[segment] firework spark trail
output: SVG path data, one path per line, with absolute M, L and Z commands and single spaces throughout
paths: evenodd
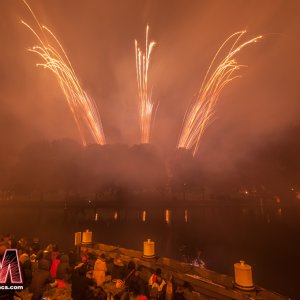
M 51 70 L 55 75 L 60 87 L 65 95 L 66 100 L 74 118 L 83 145 L 87 145 L 87 140 L 84 129 L 87 128 L 95 143 L 100 144 L 105 144 L 105 138 L 100 117 L 99 112 L 95 103 L 86 93 L 82 88 L 68 57 L 60 42 L 51 31 L 51 30 L 46 27 L 41 25 L 33 12 L 25 0 L 23 1 L 31 13 L 39 29 L 40 34 L 35 31 L 32 27 L 25 22 L 21 21 L 34 35 L 40 44 L 27 50 L 36 54 L 42 58 L 43 62 L 36 65 Z M 50 44 L 49 40 L 53 41 L 54 43 Z
M 148 43 L 149 26 L 147 24 L 146 31 L 146 42 L 145 55 L 142 51 L 138 46 L 138 43 L 135 39 L 135 49 L 136 63 L 137 83 L 138 87 L 139 107 L 139 111 L 140 133 L 141 134 L 140 141 L 142 143 L 149 143 L 151 135 L 151 129 L 153 121 L 153 112 L 155 105 L 152 99 L 152 91 L 149 91 L 148 82 L 148 75 L 150 60 L 151 53 L 156 43 L 152 41 Z
M 222 89 L 230 82 L 236 78 L 241 77 L 240 75 L 235 75 L 236 71 L 245 66 L 238 64 L 234 56 L 247 45 L 257 42 L 263 36 L 258 36 L 242 43 L 238 43 L 246 31 L 240 31 L 231 35 L 221 46 L 217 52 L 210 65 L 206 74 L 195 102 L 190 106 L 185 115 L 182 129 L 178 144 L 178 148 L 192 149 L 194 156 L 199 148 L 200 141 L 206 129 L 212 121 L 212 118 L 215 112 L 215 107 Z M 228 53 L 216 67 L 212 72 L 215 62 L 226 45 L 233 40 L 233 42 Z

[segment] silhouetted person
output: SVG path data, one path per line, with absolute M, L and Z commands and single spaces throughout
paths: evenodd
M 34 238 L 30 248 L 31 248 L 31 254 L 36 254 L 41 250 L 41 246 L 38 238 Z
M 125 268 L 123 263 L 121 259 L 120 258 L 116 258 L 114 261 L 111 277 L 113 282 L 116 282 L 117 280 L 121 280 L 123 281 L 125 277 Z
M 84 300 L 85 298 L 85 294 L 89 286 L 91 286 L 93 283 L 92 279 L 88 278 L 87 279 L 86 273 L 87 275 L 87 270 L 85 266 L 83 265 L 73 270 L 71 281 L 72 286 L 71 293 L 73 300 Z
M 29 290 L 33 294 L 31 300 L 38 300 L 42 299 L 44 293 L 47 285 L 55 282 L 55 279 L 51 276 L 50 271 L 50 265 L 49 261 L 45 259 L 41 259 L 38 263 L 38 269 L 37 271 L 33 273 L 32 281 L 30 285 Z
M 184 289 L 183 291 L 182 287 L 178 286 L 175 292 L 174 296 L 174 300 L 185 300 L 184 293 Z
M 72 273 L 72 269 L 70 266 L 69 261 L 69 257 L 67 254 L 63 254 L 60 258 L 60 262 L 58 265 L 56 274 L 56 278 L 61 280 L 65 282 L 69 282 Z
M 129 262 L 126 269 L 125 270 L 125 279 L 126 281 L 132 276 L 134 272 L 136 267 L 134 262 L 132 260 L 130 261 Z
M 140 275 L 141 269 L 139 266 L 138 269 L 134 271 L 133 276 L 130 276 L 128 280 L 126 283 L 128 287 L 129 292 L 133 294 L 134 298 L 135 297 L 143 295 L 146 295 L 146 284 Z
M 96 286 L 98 285 L 94 282 L 92 280 L 88 287 L 86 291 L 85 290 L 84 298 L 82 299 L 87 300 L 107 300 L 107 295 L 101 286 Z
M 26 250 L 19 256 L 19 260 L 22 271 L 23 283 L 24 288 L 28 287 L 30 285 L 32 278 L 32 266 L 29 255 L 29 250 L 30 249 Z

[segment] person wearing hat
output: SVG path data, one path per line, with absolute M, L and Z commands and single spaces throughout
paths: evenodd
M 102 286 L 105 281 L 105 273 L 107 270 L 107 268 L 104 254 L 101 254 L 97 259 L 95 262 L 94 267 L 93 274 L 93 278 L 98 286 Z
M 125 274 L 125 268 L 123 263 L 121 259 L 120 258 L 116 258 L 114 261 L 112 272 L 112 281 L 115 282 L 118 280 L 124 280 Z

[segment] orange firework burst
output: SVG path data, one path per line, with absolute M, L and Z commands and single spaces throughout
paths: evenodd
M 80 137 L 83 145 L 87 145 L 87 140 L 84 129 L 87 128 L 95 143 L 101 144 L 105 144 L 105 138 L 99 113 L 95 103 L 82 88 L 71 64 L 61 44 L 52 32 L 46 27 L 41 25 L 33 12 L 25 0 L 23 1 L 31 13 L 34 18 L 39 30 L 39 34 L 29 25 L 25 22 L 21 21 L 34 35 L 40 44 L 28 49 L 31 52 L 35 53 L 41 57 L 43 61 L 42 63 L 38 63 L 37 66 L 41 66 L 50 70 L 54 73 L 61 89 L 62 89 L 69 107 L 72 113 L 77 126 Z
M 185 116 L 181 133 L 178 144 L 178 148 L 182 148 L 191 149 L 195 155 L 199 147 L 200 140 L 204 133 L 207 127 L 211 122 L 219 96 L 223 88 L 231 81 L 240 76 L 241 75 L 236 75 L 236 71 L 245 66 L 238 64 L 234 56 L 247 45 L 257 42 L 263 36 L 258 36 L 243 43 L 239 42 L 242 37 L 247 31 L 240 31 L 231 35 L 221 46 L 217 52 L 210 65 L 204 79 L 196 100 L 187 111 Z M 213 70 L 213 68 L 221 50 L 231 42 L 232 42 L 229 52 Z
M 141 137 L 140 139 L 141 143 L 150 143 L 151 130 L 153 118 L 154 103 L 152 99 L 152 91 L 149 91 L 148 80 L 148 75 L 150 59 L 151 53 L 156 43 L 153 41 L 148 44 L 148 37 L 149 27 L 147 24 L 146 31 L 146 42 L 145 55 L 138 46 L 136 39 L 135 42 L 136 66 L 137 80 L 138 89 L 139 105 L 139 113 L 140 131 Z

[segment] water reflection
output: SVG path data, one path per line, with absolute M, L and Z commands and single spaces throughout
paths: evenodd
M 118 220 L 118 212 L 116 210 L 114 213 L 114 220 Z
M 184 217 L 185 223 L 188 223 L 188 211 L 186 208 L 184 212 Z
M 170 211 L 171 210 L 167 209 L 165 211 L 165 220 L 167 224 L 170 224 Z
M 180 208 L 166 208 L 162 211 L 159 209 L 145 209 L 141 210 L 137 209 L 125 209 L 121 210 L 113 208 L 114 209 L 105 208 L 101 209 L 89 208 L 73 210 L 64 209 L 62 212 L 64 220 L 64 223 L 73 223 L 78 224 L 86 222 L 94 222 L 98 223 L 103 222 L 109 224 L 116 222 L 136 222 L 148 224 L 160 222 L 172 226 L 178 226 L 181 224 L 187 224 L 192 225 L 196 221 L 198 225 L 200 220 L 204 223 L 209 222 L 217 216 L 225 219 L 229 216 L 236 219 L 237 217 L 240 221 L 247 222 L 251 220 L 257 222 L 261 220 L 265 223 L 269 224 L 274 221 L 287 217 L 286 208 L 281 205 L 282 202 L 271 207 L 262 202 L 258 202 L 258 206 L 227 207 L 226 209 L 222 208 L 204 206 L 196 209 Z M 48 222 L 49 212 L 45 215 L 43 212 L 43 218 L 38 222 Z
M 146 220 L 147 214 L 145 209 L 142 213 L 142 221 L 145 222 Z
M 261 216 L 264 216 L 264 206 L 263 199 L 264 198 L 260 197 L 260 203 L 259 201 L 260 207 Z

